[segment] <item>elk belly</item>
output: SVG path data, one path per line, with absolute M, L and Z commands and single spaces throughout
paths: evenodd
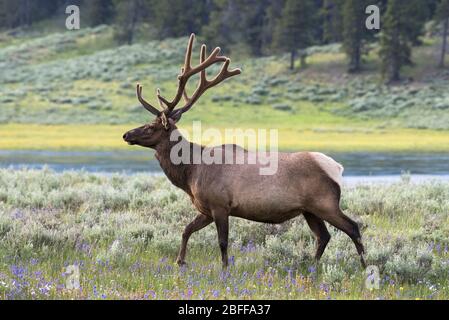
M 238 200 L 236 199 L 235 205 L 231 210 L 230 215 L 258 222 L 273 223 L 280 223 L 297 216 L 301 213 L 300 202 L 301 196 L 296 193 L 291 194 L 286 192 L 286 189 L 281 189 L 279 185 L 277 189 L 278 190 L 277 195 L 274 191 L 267 189 L 270 191 L 257 193 L 257 194 L 248 192 L 239 194 Z

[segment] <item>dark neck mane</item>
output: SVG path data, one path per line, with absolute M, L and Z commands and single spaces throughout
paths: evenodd
M 162 169 L 169 180 L 176 186 L 182 189 L 191 196 L 190 182 L 192 178 L 192 174 L 195 169 L 196 165 L 192 163 L 192 151 L 195 147 L 203 149 L 203 147 L 193 143 L 187 140 L 181 136 L 181 141 L 171 141 L 168 139 L 161 141 L 155 148 L 156 152 L 155 157 L 159 162 Z M 171 161 L 170 156 L 171 151 L 174 146 L 179 143 L 184 143 L 190 150 L 190 163 L 185 163 L 175 164 Z

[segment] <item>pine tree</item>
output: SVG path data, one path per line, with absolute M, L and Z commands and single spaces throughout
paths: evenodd
M 262 50 L 262 54 L 269 54 L 273 52 L 275 48 L 275 32 L 276 28 L 279 23 L 284 5 L 284 0 L 270 0 L 270 2 L 267 6 L 265 10 L 265 14 L 264 21 L 261 31 Z
M 162 1 L 158 0 L 151 0 L 151 7 L 155 13 L 154 17 L 151 22 L 157 29 L 160 38 L 185 36 L 191 33 L 198 33 L 203 25 L 207 23 L 208 13 L 208 0 L 166 0 Z
M 356 72 L 360 70 L 361 57 L 362 53 L 362 45 L 366 32 L 365 21 L 365 17 L 364 13 L 365 9 L 364 1 L 360 0 L 345 0 L 343 7 L 343 47 L 349 59 L 348 72 Z
M 244 26 L 244 18 L 242 10 L 241 11 L 239 0 L 213 0 L 213 7 L 210 12 L 209 19 L 209 23 L 202 28 L 202 35 L 208 44 L 212 47 L 218 46 L 225 51 L 229 50 L 235 43 L 245 43 L 245 39 L 243 34 Z
M 342 42 L 343 24 L 342 8 L 345 0 L 324 0 L 323 5 L 321 12 L 321 16 L 323 20 L 323 41 L 327 43 Z
M 422 34 L 425 23 L 430 17 L 430 9 L 428 5 L 429 1 L 417 0 L 407 0 L 404 9 L 406 15 L 407 21 L 407 33 L 409 38 L 413 46 L 421 45 L 421 41 L 419 38 Z
M 314 22 L 316 18 L 316 8 L 313 0 L 287 0 L 284 7 L 282 14 L 276 33 L 276 40 L 279 47 L 290 52 L 290 69 L 294 70 L 295 61 L 298 50 L 301 50 L 300 55 L 302 68 L 306 67 L 306 52 L 303 50 L 312 44 L 312 40 L 314 28 Z
M 411 48 L 410 37 L 408 33 L 409 29 L 409 25 L 408 24 L 413 17 L 408 17 L 406 3 L 401 0 L 390 0 L 388 3 L 386 12 L 383 18 L 383 24 L 381 38 L 381 46 L 380 55 L 382 63 L 382 73 L 388 82 L 400 80 L 400 71 L 403 66 L 411 63 Z
M 258 56 L 262 55 L 267 44 L 267 40 L 271 40 L 272 29 L 268 30 L 268 24 L 273 22 L 267 19 L 268 15 L 268 9 L 275 0 L 213 0 L 209 18 L 209 23 L 202 28 L 202 35 L 206 38 L 206 42 L 217 45 L 226 50 L 232 47 L 246 52 L 252 55 Z
M 242 2 L 242 9 L 245 16 L 244 25 L 245 23 L 244 32 L 244 37 L 246 42 L 249 46 L 251 50 L 252 55 L 260 56 L 262 53 L 262 47 L 263 41 L 262 34 L 268 8 L 270 4 L 270 0 L 247 0 Z
M 436 13 L 436 19 L 438 22 L 442 22 L 443 27 L 442 34 L 442 45 L 440 59 L 439 63 L 439 67 L 444 68 L 445 66 L 445 59 L 447 47 L 447 41 L 449 25 L 449 0 L 441 0 L 437 8 Z
M 1 13 L 2 17 L 0 24 L 7 28 L 14 28 L 26 26 L 30 26 L 33 21 L 37 20 L 35 15 L 40 15 L 37 4 L 32 2 L 29 0 L 2 0 L 0 6 L 3 13 Z M 32 14 L 34 11 L 34 15 Z
M 134 39 L 136 30 L 138 25 L 142 20 L 145 16 L 149 14 L 149 8 L 147 0 L 128 0 L 130 1 L 114 0 L 114 6 L 116 14 L 116 21 L 114 35 L 115 39 L 120 43 L 132 44 Z
M 7 14 L 8 16 L 6 0 L 0 0 L 0 29 L 3 29 L 7 27 Z
M 114 13 L 112 0 L 90 0 L 85 3 L 86 9 L 88 13 L 89 25 L 94 26 L 102 24 L 106 24 L 112 21 L 113 15 Z

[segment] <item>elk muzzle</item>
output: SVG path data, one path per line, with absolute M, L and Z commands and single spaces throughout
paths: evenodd
M 133 136 L 134 136 L 133 133 L 134 130 L 133 130 L 126 132 L 123 136 L 123 140 L 129 144 L 130 145 L 132 145 L 136 143 L 136 142 Z

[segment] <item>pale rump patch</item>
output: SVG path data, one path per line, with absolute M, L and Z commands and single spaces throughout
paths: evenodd
M 328 175 L 331 179 L 335 181 L 341 188 L 343 182 L 342 175 L 344 170 L 343 166 L 331 158 L 321 153 L 317 152 L 310 152 L 310 154 L 313 158 L 319 165 Z

